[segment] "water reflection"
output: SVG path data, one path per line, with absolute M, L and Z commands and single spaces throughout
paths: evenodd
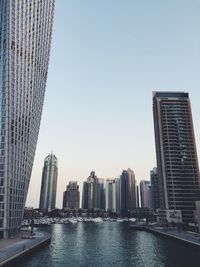
M 150 233 L 135 231 L 131 230 L 126 223 L 106 222 L 104 223 L 82 223 L 62 225 L 52 225 L 52 241 L 51 245 L 34 255 L 24 263 L 19 264 L 22 267 L 34 267 L 38 266 L 47 267 L 55 267 L 68 266 L 72 267 L 76 266 L 96 266 L 94 267 L 103 266 L 121 266 L 152 267 L 200 267 L 200 252 L 176 242 L 158 237 Z

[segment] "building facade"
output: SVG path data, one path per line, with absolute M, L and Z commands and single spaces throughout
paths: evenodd
M 182 218 L 183 222 L 194 222 L 195 201 L 200 199 L 200 182 L 198 162 L 196 148 L 192 116 L 189 94 L 182 92 L 153 92 L 153 108 L 154 120 L 155 138 L 158 176 L 160 209 L 175 210 L 180 210 L 182 214 Z
M 115 179 L 106 179 L 105 197 L 105 203 L 106 203 L 105 207 L 106 211 L 108 211 L 116 213 L 117 209 L 116 204 L 117 206 L 117 192 L 116 183 Z
M 63 194 L 63 209 L 79 209 L 80 203 L 80 196 L 79 187 L 76 181 L 71 181 L 70 180 L 69 185 L 68 184 L 66 190 Z
M 140 183 L 140 194 L 141 204 L 141 208 L 152 208 L 151 195 L 151 183 L 150 181 L 142 180 Z
M 42 210 L 50 211 L 54 209 L 55 209 L 56 200 L 57 184 L 58 166 L 58 162 L 56 156 L 51 153 L 50 155 L 49 155 L 45 158 L 43 170 L 42 175 L 42 180 L 41 187 L 40 198 L 39 209 Z
M 43 1 L 37 0 L 22 1 L 0 0 L 0 86 L 1 90 L 0 97 L 0 115 L 1 119 L 0 126 L 1 135 L 0 158 L 0 237 L 6 237 L 14 234 L 20 228 L 30 180 L 39 130 L 47 78 L 51 39 L 54 10 L 54 0 Z
M 96 176 L 94 171 L 92 171 L 87 179 L 87 181 L 83 183 L 82 205 L 82 208 L 91 210 L 92 209 L 104 209 L 105 207 L 105 202 L 104 200 L 105 196 L 104 191 L 104 179 L 99 178 Z
M 157 168 L 152 168 L 154 169 L 150 171 L 151 187 L 151 195 L 152 207 L 154 210 L 155 211 L 160 208 L 159 199 L 159 194 L 158 181 L 158 177 Z
M 83 182 L 82 197 L 82 209 L 88 209 L 88 185 L 86 181 L 84 182 Z
M 139 198 L 140 195 L 139 191 L 139 187 L 137 184 L 136 186 L 136 208 L 139 208 L 140 206 L 140 199 L 139 201 L 140 197 Z
M 134 172 L 130 169 L 126 170 L 123 170 L 121 175 L 120 178 L 120 208 L 122 216 L 126 216 L 128 213 L 133 211 L 136 207 L 137 200 L 136 199 L 136 185 L 135 176 Z

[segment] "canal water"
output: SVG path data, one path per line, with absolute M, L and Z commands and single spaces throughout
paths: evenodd
M 131 230 L 127 223 L 113 222 L 92 223 L 80 222 L 75 224 L 62 224 L 52 225 L 49 229 L 52 234 L 52 241 L 50 245 L 35 254 L 25 261 L 18 263 L 18 267 L 60 267 L 64 266 L 73 267 L 86 266 L 84 267 L 113 266 L 122 266 L 126 267 L 130 266 L 141 267 L 200 267 L 200 250 L 188 247 L 179 243 L 156 236 L 150 233 Z

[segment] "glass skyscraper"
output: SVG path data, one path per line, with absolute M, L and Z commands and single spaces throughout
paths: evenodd
M 79 209 L 80 203 L 80 197 L 79 186 L 76 181 L 70 181 L 68 185 L 67 186 L 66 190 L 63 194 L 63 209 Z
M 30 0 L 26 1 L 20 0 L 0 0 L 0 134 L 0 228 L 0 237 L 5 237 L 15 234 L 16 230 L 20 227 L 27 195 L 32 169 L 39 129 L 45 91 L 47 77 L 53 21 L 54 9 L 54 0 Z
M 200 182 L 198 162 L 196 148 L 192 116 L 189 94 L 182 92 L 153 92 L 153 106 L 154 120 L 155 136 L 158 177 L 159 201 L 160 208 L 164 210 L 180 210 L 182 214 L 182 218 L 183 222 L 194 222 L 195 201 L 200 199 Z
M 99 178 L 96 176 L 94 171 L 92 171 L 87 179 L 87 181 L 83 183 L 82 205 L 82 208 L 85 209 L 104 209 L 104 179 Z
M 57 166 L 58 162 L 56 156 L 52 153 L 45 158 L 43 170 L 42 175 L 41 191 L 40 196 L 40 200 L 39 209 L 47 211 L 51 211 L 51 210 L 55 209 L 56 200 L 57 184 L 58 167 Z
M 127 170 L 123 170 L 121 175 L 120 178 L 120 205 L 121 213 L 123 216 L 127 216 L 129 212 L 132 212 L 136 207 L 137 200 L 136 199 L 136 184 L 135 175 L 133 171 L 134 170 L 129 169 Z

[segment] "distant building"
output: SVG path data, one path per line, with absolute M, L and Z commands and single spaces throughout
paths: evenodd
M 105 198 L 106 206 L 106 211 L 116 212 L 117 208 L 116 210 L 116 195 L 117 197 L 116 192 L 116 183 L 115 179 L 107 179 L 106 182 L 106 188 L 105 192 L 106 196 Z
M 118 178 L 114 178 L 116 179 L 108 179 L 106 180 L 105 197 L 105 209 L 106 211 L 110 211 L 119 214 L 120 212 L 120 179 Z
M 134 172 L 130 169 L 126 170 L 123 170 L 121 175 L 120 178 L 120 207 L 122 216 L 126 216 L 129 212 L 133 211 L 136 207 L 136 185 L 135 176 Z
M 200 181 L 198 161 L 195 140 L 192 117 L 191 106 L 188 93 L 180 92 L 153 92 L 153 108 L 154 120 L 155 138 L 157 162 L 158 174 L 159 195 L 160 207 L 164 210 L 170 210 L 170 214 L 173 214 L 172 210 L 180 210 L 182 214 L 182 218 L 183 222 L 194 222 L 195 201 L 200 199 Z
M 88 209 L 88 183 L 87 182 L 83 182 L 82 197 L 82 209 Z
M 120 187 L 120 179 L 118 178 L 115 179 L 116 193 L 116 213 L 119 214 L 120 214 L 120 196 L 121 192 Z
M 151 187 L 151 195 L 152 207 L 155 211 L 156 210 L 160 208 L 159 199 L 159 194 L 158 181 L 158 177 L 157 168 L 152 168 L 154 169 L 150 171 Z
M 44 163 L 43 171 L 42 176 L 41 190 L 40 197 L 39 209 L 51 211 L 51 210 L 55 209 L 56 197 L 57 186 L 58 164 L 56 156 L 51 153 L 51 154 L 46 157 Z
M 87 179 L 87 181 L 83 183 L 82 203 L 82 208 L 85 209 L 104 209 L 105 207 L 104 202 L 105 204 L 104 197 L 104 179 L 98 178 L 97 177 L 94 171 L 92 171 Z
M 150 181 L 142 180 L 140 183 L 140 192 L 141 204 L 141 208 L 152 208 L 151 199 L 151 183 Z
M 63 194 L 63 209 L 67 208 L 68 209 L 79 209 L 80 203 L 80 197 L 79 186 L 78 186 L 76 181 L 71 181 L 70 180 L 69 185 L 68 184 L 66 190 Z
M 140 206 L 139 195 L 140 195 L 139 191 L 139 187 L 140 186 L 136 185 L 136 208 L 139 208 Z
M 97 205 L 98 209 L 105 209 L 105 194 L 104 183 L 104 179 L 100 178 L 98 178 L 97 191 L 98 197 L 97 201 Z

